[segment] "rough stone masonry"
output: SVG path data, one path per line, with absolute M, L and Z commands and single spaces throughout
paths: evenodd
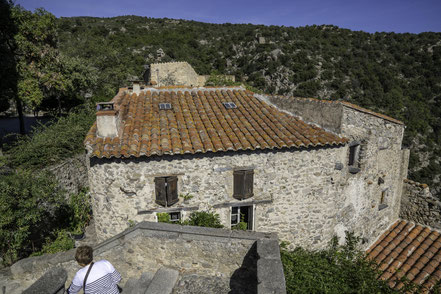
M 366 247 L 373 242 L 388 226 L 398 218 L 402 189 L 402 183 L 407 174 L 408 151 L 401 148 L 404 125 L 396 120 L 354 106 L 311 99 L 293 99 L 255 95 L 260 99 L 265 99 L 308 122 L 320 125 L 351 140 L 347 146 L 263 151 L 235 151 L 212 154 L 188 155 L 178 155 L 130 159 L 90 159 L 89 178 L 98 237 L 103 240 L 124 230 L 131 223 L 145 220 L 156 221 L 158 212 L 179 212 L 183 220 L 193 211 L 209 210 L 218 213 L 224 226 L 230 227 L 233 207 L 247 206 L 252 209 L 253 230 L 267 232 L 277 232 L 281 240 L 289 241 L 292 246 L 301 246 L 316 249 L 325 248 L 332 236 L 337 235 L 343 240 L 346 231 L 352 231 L 363 238 Z M 155 177 L 178 176 L 178 194 L 190 194 L 194 197 L 188 201 L 182 198 L 170 208 L 164 208 L 155 203 Z M 254 197 L 241 201 L 233 199 L 233 170 L 240 168 L 254 170 Z M 351 146 L 359 146 L 356 167 L 348 163 Z

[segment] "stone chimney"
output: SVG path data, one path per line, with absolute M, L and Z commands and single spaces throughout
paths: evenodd
M 114 102 L 101 102 L 97 104 L 97 111 L 96 115 L 97 119 L 97 135 L 100 137 L 109 137 L 113 138 L 118 136 L 119 123 L 118 112 L 114 107 Z
M 138 95 L 140 94 L 141 86 L 140 81 L 133 81 L 133 93 Z

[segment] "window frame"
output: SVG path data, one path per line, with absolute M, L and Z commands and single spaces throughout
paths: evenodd
M 388 207 L 387 200 L 390 196 L 390 192 L 391 192 L 389 188 L 386 188 L 381 191 L 380 200 L 380 202 L 378 208 L 379 212 L 380 211 Z
M 247 231 L 254 231 L 255 223 L 255 215 L 254 211 L 255 209 L 254 205 L 242 205 L 240 206 L 231 206 L 230 213 L 230 228 L 240 223 L 241 219 L 241 215 L 246 215 L 247 217 L 247 222 L 246 220 L 247 226 Z M 236 222 L 234 223 L 232 222 L 233 216 L 236 216 Z M 247 212 L 243 214 L 241 210 L 245 210 L 246 208 Z M 237 209 L 237 213 L 233 213 L 234 209 Z
M 350 173 L 355 174 L 359 172 L 360 172 L 360 161 L 361 143 L 357 141 L 355 141 L 349 144 L 348 164 L 348 168 Z

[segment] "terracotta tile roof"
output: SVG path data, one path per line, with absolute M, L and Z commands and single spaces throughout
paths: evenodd
M 86 137 L 85 144 L 92 151 L 92 155 L 99 158 L 152 156 L 153 155 L 216 152 L 227 151 L 265 149 L 299 148 L 304 147 L 344 145 L 347 140 L 313 125 L 308 124 L 291 115 L 281 111 L 259 99 L 251 92 L 239 87 L 233 88 L 159 89 L 147 89 L 138 95 L 129 93 L 125 89 L 121 89 L 117 96 L 112 100 L 122 122 L 118 138 L 101 138 L 96 135 L 96 122 L 92 127 Z M 172 110 L 159 110 L 159 103 L 172 103 Z M 238 106 L 234 109 L 226 109 L 221 102 L 233 102 Z
M 347 101 L 337 100 L 325 100 L 314 98 L 302 98 L 296 97 L 282 96 L 276 95 L 276 97 L 283 98 L 305 99 L 310 101 L 321 102 L 319 103 L 340 104 L 344 106 L 345 106 L 358 111 L 372 115 L 398 124 L 404 125 L 403 121 L 398 120 L 386 115 L 372 111 L 368 109 L 359 106 L 348 102 Z
M 409 280 L 419 285 L 423 285 L 423 292 L 428 292 L 437 282 L 441 280 L 441 236 L 438 231 L 406 221 L 396 221 L 368 250 L 368 258 L 374 260 L 378 263 L 378 267 L 383 273 L 380 277 L 385 280 L 389 280 L 389 285 L 394 288 L 401 289 L 404 285 L 400 280 L 404 275 Z

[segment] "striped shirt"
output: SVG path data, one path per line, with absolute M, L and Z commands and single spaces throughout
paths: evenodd
M 87 279 L 84 293 L 89 294 L 118 294 L 119 292 L 117 284 L 121 279 L 119 272 L 115 269 L 111 263 L 106 260 L 102 260 L 94 263 Z M 79 292 L 83 286 L 83 282 L 90 265 L 89 264 L 78 271 L 73 279 L 72 283 L 68 289 L 68 294 L 74 294 Z

